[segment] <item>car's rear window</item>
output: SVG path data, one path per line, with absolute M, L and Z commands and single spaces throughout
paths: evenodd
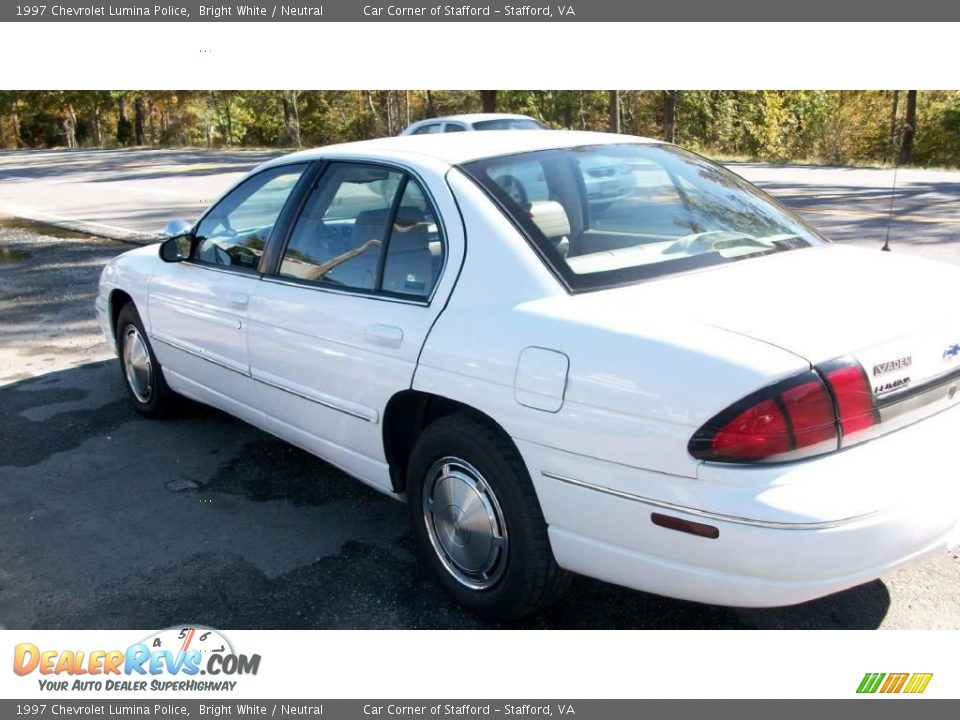
M 596 145 L 516 154 L 467 163 L 461 168 L 485 189 L 503 211 L 526 236 L 568 288 L 573 291 L 597 289 L 827 242 L 806 223 L 738 176 L 712 162 L 674 146 L 649 143 Z

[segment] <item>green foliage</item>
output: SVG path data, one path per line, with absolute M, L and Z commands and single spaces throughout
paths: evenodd
M 313 146 L 395 134 L 410 122 L 438 115 L 480 111 L 480 91 L 371 90 L 343 91 L 0 91 L 0 148 L 151 146 L 268 147 Z M 677 142 L 710 154 L 756 158 L 769 161 L 821 161 L 836 164 L 893 162 L 903 135 L 906 91 L 885 91 L 759 90 L 753 91 L 677 90 L 674 125 Z M 606 90 L 498 90 L 497 110 L 532 115 L 551 127 L 606 131 L 610 125 L 610 92 Z M 960 91 L 919 91 L 913 163 L 923 165 L 960 166 Z M 661 137 L 668 122 L 663 90 L 619 91 L 621 128 L 624 133 Z

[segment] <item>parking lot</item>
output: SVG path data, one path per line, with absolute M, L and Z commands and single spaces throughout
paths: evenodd
M 475 628 L 487 625 L 453 605 L 415 561 L 404 506 L 359 484 L 319 460 L 218 411 L 189 404 L 176 419 L 144 421 L 129 408 L 116 362 L 93 319 L 93 300 L 102 264 L 177 216 L 190 219 L 247 169 L 269 153 L 206 153 L 194 151 L 0 153 L 0 227 L 0 628 L 160 628 L 187 621 L 222 628 Z M 672 600 L 578 577 L 567 600 L 523 628 L 960 628 L 960 554 L 954 547 L 925 562 L 837 595 L 790 608 L 759 610 L 716 607 Z M 740 165 L 732 169 L 761 184 L 837 241 L 878 249 L 887 235 L 891 170 Z M 899 175 L 889 239 L 894 250 L 960 264 L 960 173 L 903 170 Z M 8 218 L 22 216 L 84 231 L 75 232 Z M 877 288 L 878 299 L 896 288 Z

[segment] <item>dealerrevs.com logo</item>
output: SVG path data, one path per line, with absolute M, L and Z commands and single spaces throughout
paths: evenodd
M 237 676 L 257 675 L 261 660 L 260 654 L 238 654 L 222 634 L 214 629 L 196 626 L 168 628 L 123 649 L 106 650 L 48 649 L 27 642 L 15 646 L 13 670 L 17 676 L 35 675 L 42 691 L 233 691 L 238 683 Z

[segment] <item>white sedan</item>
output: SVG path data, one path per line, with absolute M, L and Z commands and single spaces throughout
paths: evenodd
M 185 233 L 117 257 L 103 271 L 96 307 L 103 330 L 116 348 L 131 401 L 145 416 L 163 415 L 179 395 L 213 405 L 307 450 L 384 493 L 406 500 L 418 544 L 443 587 L 467 608 L 502 617 L 533 613 L 560 596 L 573 572 L 672 597 L 736 606 L 774 606 L 800 602 L 859 584 L 943 547 L 959 521 L 960 487 L 954 443 L 960 438 L 960 270 L 896 254 L 832 246 L 801 220 L 737 176 L 676 146 L 628 136 L 533 130 L 398 137 L 298 152 L 261 165 L 221 198 Z M 588 201 L 586 172 L 603 163 L 630 168 L 629 192 L 602 206 Z

